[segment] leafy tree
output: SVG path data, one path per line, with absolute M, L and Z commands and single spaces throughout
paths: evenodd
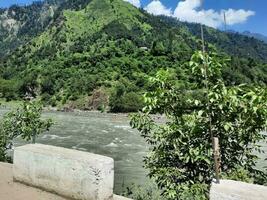
M 18 97 L 18 93 L 19 85 L 18 81 L 14 80 L 10 80 L 0 79 L 0 96 L 6 98 L 7 101 L 16 99 Z
M 11 148 L 10 144 L 12 140 L 12 138 L 10 138 L 10 134 L 7 134 L 2 131 L 2 125 L 1 123 L 0 139 L 0 161 L 3 162 L 10 162 L 10 158 L 7 155 L 7 150 Z
M 7 161 L 6 155 L 6 151 L 12 147 L 12 142 L 14 138 L 20 137 L 25 140 L 28 141 L 32 140 L 33 143 L 35 143 L 36 137 L 43 132 L 48 130 L 52 125 L 52 119 L 45 120 L 41 119 L 41 114 L 42 108 L 40 104 L 36 102 L 24 102 L 22 107 L 8 113 L 4 116 L 1 124 L 0 137 L 0 161 Z
M 261 181 L 267 181 L 267 177 L 265 173 L 255 168 L 258 157 L 255 153 L 256 150 L 260 151 L 259 142 L 267 138 L 260 132 L 267 126 L 267 88 L 250 87 L 246 85 L 227 87 L 221 79 L 221 69 L 226 65 L 224 61 L 221 63 L 216 55 L 209 56 L 200 52 L 196 52 L 192 57 L 190 62 L 186 65 L 190 68 L 192 77 L 191 84 L 187 87 L 182 86 L 174 76 L 170 76 L 168 70 L 162 70 L 158 72 L 156 76 L 149 79 L 153 88 L 151 92 L 146 93 L 145 98 L 146 106 L 141 113 L 133 115 L 131 122 L 132 127 L 138 129 L 142 135 L 152 147 L 150 152 L 145 158 L 145 167 L 149 169 L 149 176 L 155 180 L 159 188 L 163 189 L 163 196 L 169 199 L 206 199 L 208 195 L 209 186 L 214 176 L 214 172 L 212 138 L 216 136 L 219 138 L 221 150 L 221 168 L 226 177 L 231 176 L 242 169 L 247 172 L 247 176 L 253 179 L 256 184 L 260 182 L 256 179 L 259 175 L 262 177 Z M 164 114 L 166 121 L 161 123 L 156 122 L 151 116 L 153 113 Z
M 152 47 L 151 51 L 152 55 L 156 56 L 163 55 L 165 52 L 165 48 L 162 42 L 159 42 L 155 41 L 152 43 Z
M 113 89 L 111 96 L 109 100 L 110 111 L 113 112 L 135 112 L 142 109 L 142 108 L 144 104 L 143 99 L 141 93 L 136 91 L 136 87 L 131 84 L 127 79 L 122 79 L 117 83 Z

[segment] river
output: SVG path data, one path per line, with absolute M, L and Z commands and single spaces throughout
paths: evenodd
M 37 143 L 47 144 L 89 152 L 112 157 L 115 161 L 115 193 L 121 193 L 123 186 L 127 186 L 133 183 L 142 185 L 149 180 L 146 176 L 147 172 L 143 167 L 143 158 L 146 154 L 148 150 L 148 147 L 145 141 L 136 130 L 131 129 L 129 125 L 129 119 L 126 115 L 106 114 L 95 112 L 72 112 L 68 113 L 58 112 L 46 112 L 42 115 L 46 118 L 51 118 L 55 122 L 50 131 L 40 135 L 37 139 Z M 260 154 L 261 159 L 257 166 L 261 168 L 267 166 L 266 154 Z M 15 140 L 15 146 L 26 144 L 22 140 Z M 7 110 L 0 110 L 0 116 L 4 114 Z M 267 146 L 265 143 L 264 148 L 267 152 Z
M 111 157 L 115 160 L 115 193 L 120 193 L 122 190 L 122 185 L 127 186 L 133 183 L 138 184 L 142 184 L 149 180 L 146 177 L 147 172 L 144 170 L 142 161 L 148 150 L 148 148 L 144 140 L 137 131 L 132 129 L 129 125 L 129 119 L 126 115 L 104 114 L 93 112 L 73 112 L 69 113 L 57 112 L 46 112 L 42 115 L 46 118 L 51 118 L 55 122 L 50 131 L 40 135 L 36 141 L 37 143 L 53 145 L 68 148 L 94 153 Z M 16 140 L 14 144 L 18 146 L 25 144 L 22 140 Z M 0 110 L 0 115 L 4 114 L 7 110 Z

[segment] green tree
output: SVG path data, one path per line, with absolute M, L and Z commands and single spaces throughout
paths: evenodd
M 11 145 L 12 138 L 10 138 L 10 134 L 7 134 L 2 131 L 2 125 L 1 123 L 0 138 L 0 161 L 3 162 L 10 162 L 10 158 L 7 155 L 7 150 L 11 148 L 10 143 Z
M 151 77 L 150 81 L 153 88 L 151 92 L 146 93 L 145 98 L 146 106 L 141 113 L 133 115 L 131 122 L 132 127 L 138 129 L 146 140 L 152 147 L 150 152 L 145 158 L 145 167 L 149 169 L 149 176 L 155 180 L 159 188 L 163 189 L 163 196 L 169 199 L 208 199 L 208 194 L 209 186 L 214 176 L 212 137 L 215 136 L 219 138 L 221 150 L 221 167 L 224 174 L 229 177 L 241 168 L 247 172 L 247 176 L 253 179 L 257 183 L 257 175 L 261 176 L 263 181 L 267 180 L 265 173 L 256 169 L 255 167 L 258 157 L 255 153 L 255 149 L 260 151 L 259 142 L 267 138 L 260 132 L 267 126 L 267 92 L 266 88 L 249 87 L 245 85 L 241 85 L 233 87 L 226 87 L 221 78 L 221 70 L 224 65 L 224 61 L 221 63 L 216 55 L 209 56 L 200 52 L 196 52 L 187 65 L 191 70 L 191 84 L 186 88 L 177 83 L 178 81 L 165 70 L 159 71 L 155 77 Z M 158 123 L 150 115 L 155 113 L 162 114 L 167 117 L 165 123 Z
M 165 48 L 163 42 L 154 41 L 152 45 L 152 49 L 151 51 L 152 55 L 157 56 L 164 55 L 165 53 Z
M 14 138 L 20 137 L 25 140 L 28 141 L 32 140 L 33 143 L 35 143 L 36 137 L 43 132 L 48 130 L 52 125 L 52 120 L 50 119 L 45 120 L 41 119 L 42 106 L 36 102 L 24 102 L 22 107 L 8 113 L 4 116 L 1 124 L 0 137 L 0 161 L 6 161 L 7 159 L 6 155 L 6 151 L 12 147 L 12 142 Z
M 13 80 L 9 80 L 1 79 L 0 77 L 0 96 L 6 98 L 7 101 L 9 101 L 13 99 L 13 100 L 17 98 L 18 94 L 19 90 L 18 92 L 19 86 L 19 81 Z

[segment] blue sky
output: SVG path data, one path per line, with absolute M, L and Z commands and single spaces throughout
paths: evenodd
M 249 31 L 263 34 L 267 36 L 267 0 L 185 0 L 185 3 L 181 0 L 124 0 L 131 2 L 137 6 L 141 6 L 154 15 L 163 14 L 175 17 L 183 21 L 199 22 L 214 27 L 219 28 L 223 28 L 223 13 L 226 13 L 227 28 L 232 30 L 241 31 L 249 30 Z M 0 0 L 0 7 L 7 7 L 13 4 L 29 4 L 34 0 Z

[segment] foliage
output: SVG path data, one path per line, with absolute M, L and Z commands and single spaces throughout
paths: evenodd
M 12 148 L 13 144 L 12 143 L 14 138 L 20 137 L 25 140 L 29 142 L 31 139 L 34 144 L 37 136 L 43 132 L 48 130 L 52 125 L 52 119 L 45 120 L 41 119 L 41 114 L 42 108 L 40 104 L 36 102 L 24 102 L 22 107 L 8 113 L 4 116 L 1 124 L 0 137 L 0 160 L 5 162 L 6 158 L 6 151 Z
M 19 88 L 19 84 L 18 82 L 14 80 L 10 80 L 0 79 L 0 93 L 1 97 L 5 97 L 7 101 L 13 100 L 18 98 Z
M 110 98 L 110 111 L 113 112 L 134 112 L 142 109 L 143 105 L 144 105 L 143 102 L 142 95 L 139 93 L 130 90 L 129 86 L 126 88 L 125 88 L 124 84 L 117 84 Z
M 7 154 L 7 150 L 11 148 L 10 143 L 10 142 L 12 139 L 9 134 L 4 133 L 2 130 L 2 125 L 1 123 L 0 138 L 0 161 L 3 162 L 10 162 L 10 158 Z
M 248 57 L 266 62 L 266 56 L 262 56 L 267 53 L 267 47 L 262 40 L 263 39 L 258 39 L 249 35 L 248 36 L 232 31 L 224 31 L 224 32 L 214 28 L 203 25 L 204 29 L 205 40 L 210 43 L 214 45 L 219 49 L 228 54 L 232 56 L 246 58 Z M 172 17 L 160 16 L 163 21 L 171 26 L 176 27 L 185 27 L 187 31 L 199 39 L 201 39 L 201 33 L 199 24 L 195 23 L 182 22 Z
M 168 70 L 160 70 L 155 77 L 151 77 L 150 80 L 152 87 L 151 92 L 146 93 L 145 98 L 146 106 L 141 113 L 133 115 L 131 122 L 132 127 L 138 129 L 142 135 L 152 147 L 150 152 L 145 159 L 145 166 L 150 170 L 149 176 L 154 178 L 159 188 L 163 188 L 163 195 L 168 199 L 188 199 L 181 197 L 190 195 L 198 199 L 204 199 L 208 192 L 209 186 L 214 176 L 213 164 L 212 137 L 215 136 L 219 138 L 221 150 L 221 167 L 223 172 L 229 176 L 241 168 L 249 172 L 249 177 L 254 179 L 256 174 L 260 174 L 267 180 L 266 174 L 254 168 L 258 158 L 255 154 L 255 150 L 260 151 L 259 142 L 266 138 L 261 132 L 267 126 L 267 88 L 251 87 L 246 85 L 242 85 L 227 87 L 222 80 L 221 75 L 221 70 L 225 66 L 225 62 L 215 54 L 209 56 L 200 52 L 196 52 L 192 57 L 190 62 L 186 65 L 191 71 L 191 83 L 186 88 L 177 81 L 174 76 L 170 76 Z M 163 114 L 166 116 L 166 123 L 158 123 L 150 116 L 154 113 Z
M 254 181 L 251 177 L 250 173 L 247 169 L 246 171 L 243 167 L 242 167 L 235 169 L 236 170 L 229 172 L 231 173 L 226 174 L 222 174 L 222 177 L 225 178 L 232 180 L 240 181 L 249 183 L 253 183 Z
M 120 194 L 123 196 L 136 200 L 165 200 L 160 194 L 160 189 L 159 191 L 155 183 L 151 182 L 147 182 L 143 185 L 142 186 L 133 184 L 124 188 L 124 191 Z
M 109 91 L 116 90 L 117 81 L 122 81 L 127 90 L 123 97 L 116 98 L 115 92 L 110 92 L 110 106 L 113 112 L 137 111 L 142 104 L 140 95 L 149 89 L 146 79 L 147 75 L 153 76 L 163 65 L 173 69 L 181 79 L 184 85 L 188 84 L 191 75 L 186 68 L 181 67 L 183 63 L 189 59 L 193 51 L 200 48 L 199 37 L 199 25 L 183 23 L 171 18 L 153 16 L 140 9 L 135 8 L 130 4 L 121 0 L 81 0 L 77 1 L 71 0 L 47 0 L 49 1 L 36 3 L 26 6 L 12 6 L 5 15 L 6 9 L 0 10 L 0 22 L 15 21 L 11 27 L 0 27 L 0 58 L 0 92 L 2 97 L 8 100 L 21 99 L 26 96 L 39 97 L 45 105 L 70 105 L 74 100 L 79 102 L 86 98 L 91 98 L 94 90 L 101 87 Z M 267 45 L 257 40 L 236 34 L 227 33 L 204 27 L 207 41 L 213 45 L 207 44 L 208 49 L 217 49 L 224 57 L 228 57 L 226 53 L 233 57 L 231 62 L 222 70 L 223 78 L 227 85 L 236 85 L 242 83 L 266 85 L 267 81 L 266 62 L 266 52 Z M 134 102 L 127 101 L 134 96 Z M 118 105 L 114 105 L 117 101 Z

